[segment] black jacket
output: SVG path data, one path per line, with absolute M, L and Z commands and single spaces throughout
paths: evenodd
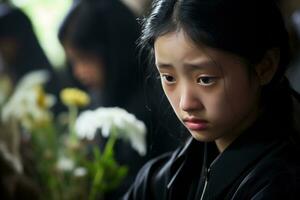
M 214 143 L 204 143 L 191 139 L 187 143 L 184 147 L 178 149 L 172 153 L 164 155 L 149 162 L 141 169 L 134 184 L 123 198 L 125 200 L 176 200 L 225 199 L 240 200 L 251 199 L 255 200 L 264 199 L 277 200 L 300 199 L 300 155 L 297 144 L 286 135 L 293 135 L 294 131 L 287 124 L 280 121 L 275 121 L 269 116 L 267 121 L 263 116 L 262 120 L 258 120 L 254 125 L 241 135 L 221 154 L 219 154 Z

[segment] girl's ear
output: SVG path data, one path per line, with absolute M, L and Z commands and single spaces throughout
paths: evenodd
M 280 52 L 279 48 L 273 48 L 269 50 L 268 50 L 263 58 L 260 63 L 255 66 L 255 71 L 259 80 L 261 86 L 266 85 L 271 81 L 274 75 L 278 68 L 280 57 Z

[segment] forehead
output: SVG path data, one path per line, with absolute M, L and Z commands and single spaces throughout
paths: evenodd
M 157 38 L 154 44 L 155 60 L 157 66 L 171 66 L 175 67 L 178 66 L 182 67 L 187 66 L 204 66 L 208 65 L 210 66 L 214 66 L 220 69 L 221 66 L 222 71 L 230 71 L 235 69 L 235 66 L 246 67 L 246 62 L 239 56 L 232 53 L 209 47 L 203 44 L 197 44 L 190 39 L 184 31 L 179 31 L 177 32 L 172 32 L 161 36 Z
M 197 62 L 204 59 L 208 59 L 208 57 L 206 53 L 205 52 L 206 47 L 203 45 L 197 45 L 194 43 L 192 41 L 183 31 L 176 31 L 178 32 L 174 32 L 168 33 L 157 38 L 154 44 L 155 58 L 157 63 L 158 62 L 184 62 L 188 61 L 189 62 L 193 62 L 193 61 Z

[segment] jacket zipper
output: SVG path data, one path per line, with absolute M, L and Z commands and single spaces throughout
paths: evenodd
M 203 190 L 201 196 L 200 200 L 203 200 L 207 187 L 209 177 L 210 169 L 211 168 L 209 168 L 205 170 L 205 181 Z

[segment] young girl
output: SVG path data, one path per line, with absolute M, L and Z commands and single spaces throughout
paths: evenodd
M 170 154 L 165 155 L 151 161 L 142 168 L 134 184 L 123 199 L 163 200 L 206 199 L 300 199 L 300 157 L 297 136 L 293 122 L 293 93 L 284 75 L 289 59 L 288 38 L 280 12 L 274 2 L 269 0 L 157 0 L 149 17 L 145 20 L 141 43 L 142 47 L 150 52 L 160 76 L 163 89 L 178 118 L 190 132 L 192 137 L 183 147 Z

